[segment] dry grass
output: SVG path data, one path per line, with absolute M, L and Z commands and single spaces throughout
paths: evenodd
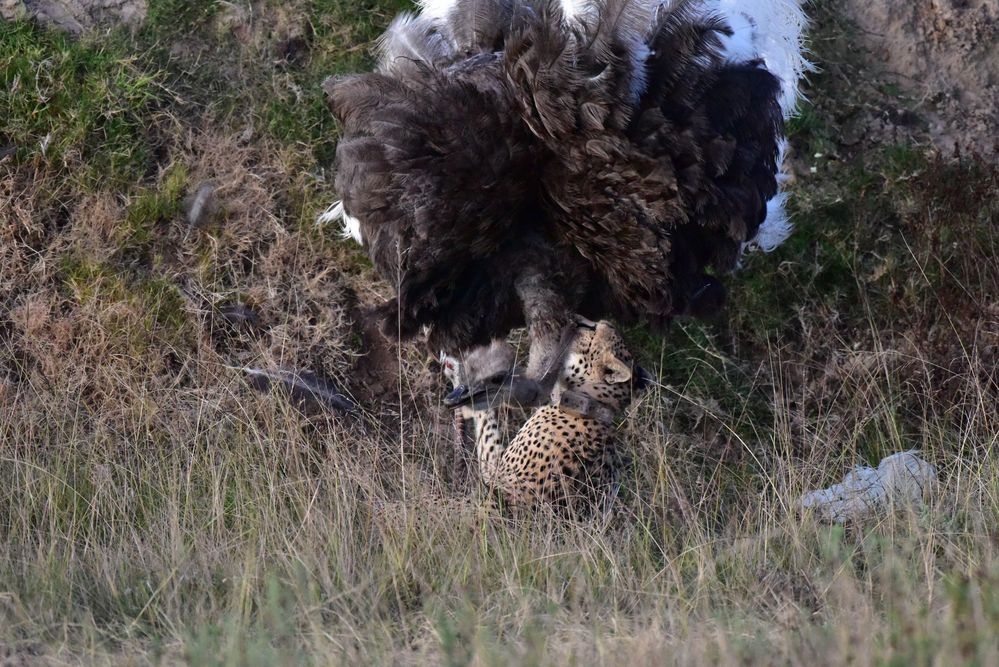
M 917 447 L 942 467 L 942 488 L 925 510 L 892 513 L 870 524 L 845 530 L 821 526 L 797 514 L 793 501 L 808 485 L 825 482 L 858 454 L 836 419 L 820 417 L 800 427 L 782 417 L 760 427 L 762 437 L 722 445 L 727 417 L 699 416 L 719 432 L 702 438 L 672 431 L 702 408 L 671 392 L 646 396 L 622 434 L 638 459 L 619 512 L 609 523 L 544 517 L 514 526 L 447 509 L 461 497 L 448 483 L 448 431 L 442 424 L 414 425 L 401 441 L 371 437 L 323 418 L 309 423 L 276 398 L 258 399 L 217 365 L 194 361 L 204 385 L 185 389 L 161 386 L 156 369 L 128 374 L 94 362 L 79 369 L 73 381 L 99 374 L 131 394 L 116 410 L 61 385 L 46 390 L 25 382 L 5 396 L 2 418 L 5 550 L 1 558 L 5 642 L 23 652 L 37 651 L 55 659 L 103 662 L 177 660 L 272 664 L 279 661 L 467 662 L 616 663 L 623 659 L 658 665 L 665 654 L 680 663 L 770 661 L 775 654 L 792 663 L 965 662 L 994 663 L 999 574 L 994 530 L 999 500 L 994 452 L 997 424 L 992 404 L 966 405 L 960 425 L 936 414 L 923 423 L 923 437 L 894 442 L 890 356 L 849 375 L 878 412 L 865 418 L 869 429 L 885 434 L 884 449 Z M 853 397 L 832 402 L 831 411 L 854 412 Z M 391 502 L 407 509 L 386 519 L 380 509 Z
M 0 663 L 449 664 L 997 664 L 999 627 L 998 311 L 999 175 L 987 164 L 929 158 L 914 144 L 846 150 L 795 185 L 798 234 L 780 253 L 749 258 L 724 323 L 680 323 L 666 339 L 636 329 L 631 341 L 663 381 L 633 408 L 620 433 L 635 460 L 614 517 L 569 520 L 543 514 L 517 523 L 469 511 L 468 453 L 456 451 L 435 368 L 414 345 L 399 347 L 373 339 L 362 312 L 387 294 L 358 253 L 311 221 L 330 196 L 324 172 L 333 135 L 312 84 L 328 71 L 363 65 L 363 45 L 396 7 L 378 2 L 362 18 L 340 1 L 296 5 L 310 26 L 304 33 L 277 4 L 213 6 L 183 15 L 190 29 L 159 23 L 170 3 L 159 3 L 142 35 L 71 45 L 23 27 L 0 27 L 0 66 L 32 53 L 20 79 L 31 99 L 0 96 L 10 121 L 0 136 L 19 150 L 0 160 L 0 548 Z M 896 508 L 863 525 L 830 528 L 797 511 L 801 491 L 837 481 L 850 466 L 904 449 L 917 449 L 940 468 L 940 488 L 924 508 Z M 237 369 L 245 365 L 302 367 L 334 378 L 363 402 L 364 416 L 302 415 L 280 394 L 257 395 Z M 815 104 L 795 128 L 794 146 L 803 157 L 836 145 L 844 73 L 834 51 L 811 93 Z M 195 227 L 186 222 L 183 201 L 208 180 L 215 185 L 217 213 Z M 56 110 L 37 105 L 49 86 L 67 88 L 66 102 Z M 277 58 L 303 33 L 309 45 L 300 62 Z M 72 99 L 87 101 L 90 121 L 77 127 Z M 80 79 L 68 64 L 96 62 L 98 74 Z M 836 43 L 837 29 L 820 22 L 817 44 Z M 117 177 L 102 184 L 89 175 L 113 163 Z M 123 131 L 103 154 L 99 135 L 116 129 Z M 58 152 L 39 149 L 48 131 Z

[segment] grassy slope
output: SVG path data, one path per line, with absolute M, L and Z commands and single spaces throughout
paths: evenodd
M 859 109 L 896 109 L 910 103 L 897 89 L 878 85 L 851 61 L 849 30 L 822 4 L 814 44 L 824 68 L 811 85 L 812 106 L 794 123 L 796 236 L 776 254 L 751 257 L 734 284 L 731 312 L 714 324 L 680 323 L 665 340 L 634 330 L 631 339 L 665 384 L 642 401 L 620 433 L 637 458 L 619 514 L 610 523 L 540 518 L 534 525 L 483 524 L 459 502 L 468 490 L 430 367 L 411 347 L 388 354 L 397 374 L 370 388 L 357 310 L 386 294 L 358 252 L 310 222 L 330 197 L 326 171 L 336 135 L 317 88 L 325 74 L 365 68 L 369 41 L 404 2 L 327 0 L 245 5 L 152 1 L 150 20 L 137 35 L 113 34 L 75 44 L 22 24 L 0 24 L 0 149 L 15 147 L 0 163 L 0 541 L 0 656 L 98 662 L 192 661 L 243 664 L 344 660 L 549 663 L 690 662 L 996 663 L 999 616 L 996 372 L 999 331 L 995 172 L 969 158 L 957 163 L 929 158 L 913 140 L 842 145 L 841 136 Z M 793 508 L 800 491 L 836 480 L 850 465 L 914 447 L 941 467 L 941 488 L 928 508 L 845 529 L 819 525 Z M 299 415 L 279 397 L 252 394 L 234 367 L 278 363 L 325 372 L 369 397 L 361 422 Z M 219 213 L 197 228 L 183 220 L 183 200 L 207 180 L 216 185 Z M 222 308 L 245 303 L 258 313 L 253 327 L 224 322 Z

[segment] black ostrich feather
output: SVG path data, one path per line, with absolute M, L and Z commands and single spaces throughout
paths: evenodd
M 376 72 L 332 80 L 325 87 L 344 134 L 337 150 L 336 187 L 378 271 L 397 288 L 397 297 L 381 309 L 385 333 L 411 337 L 427 326 L 433 347 L 459 351 L 504 335 L 512 328 L 551 316 L 553 329 L 563 310 L 665 326 L 676 314 L 705 314 L 724 300 L 715 276 L 734 268 L 742 245 L 754 237 L 777 190 L 779 144 L 783 137 L 780 80 L 757 60 L 731 60 L 723 51 L 723 39 L 732 34 L 729 25 L 698 2 L 683 0 L 649 11 L 649 2 L 601 0 L 587 4 L 585 20 L 569 19 L 555 0 L 456 0 L 443 15 L 401 16 L 381 40 L 382 59 Z M 524 296 L 527 283 L 551 305 L 546 315 Z

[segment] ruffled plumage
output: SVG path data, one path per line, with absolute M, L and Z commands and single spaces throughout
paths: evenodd
M 726 0 L 556 2 L 552 0 L 426 0 L 421 15 L 399 16 L 380 41 L 381 58 L 376 72 L 329 81 L 326 88 L 344 134 L 337 149 L 336 186 L 343 199 L 342 212 L 358 227 L 376 268 L 397 287 L 397 298 L 382 309 L 386 332 L 410 336 L 429 326 L 433 346 L 456 351 L 489 341 L 524 323 L 526 303 L 514 284 L 528 270 L 539 275 L 560 306 L 594 319 L 606 317 L 664 325 L 676 314 L 705 312 L 705 298 L 720 302 L 716 275 L 733 269 L 743 246 L 755 238 L 769 211 L 785 227 L 777 179 L 785 119 L 805 61 L 800 56 L 801 8 L 788 0 L 753 0 L 754 10 L 787 23 L 768 27 Z M 766 245 L 779 241 L 769 230 Z

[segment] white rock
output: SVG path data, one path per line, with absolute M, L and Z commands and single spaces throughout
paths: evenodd
M 859 520 L 891 504 L 912 504 L 921 502 L 925 495 L 931 492 L 936 483 L 936 467 L 920 458 L 913 452 L 900 452 L 884 458 L 876 469 L 869 467 L 858 467 L 848 473 L 841 483 L 825 489 L 810 491 L 801 496 L 800 504 L 803 509 L 815 511 L 821 519 L 838 523 Z

